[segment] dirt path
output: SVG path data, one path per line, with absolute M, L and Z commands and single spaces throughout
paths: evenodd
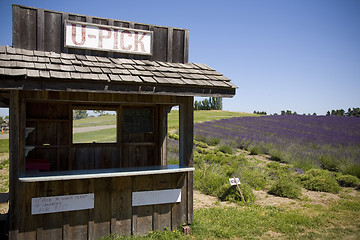
M 8 139 L 9 137 L 9 133 L 1 133 L 0 135 L 0 139 Z
M 94 131 L 102 130 L 112 128 L 116 128 L 116 125 L 105 125 L 101 126 L 93 126 L 87 127 L 75 128 L 73 129 L 73 133 L 78 133 Z

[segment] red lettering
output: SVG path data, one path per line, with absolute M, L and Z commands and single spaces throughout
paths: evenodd
M 72 40 L 75 45 L 83 45 L 85 42 L 86 26 L 84 25 L 80 26 L 82 27 L 81 32 L 81 41 L 80 43 L 76 41 L 76 32 L 77 34 L 76 28 L 76 24 L 72 24 Z
M 99 28 L 99 40 L 98 47 L 101 48 L 103 47 L 103 39 L 109 39 L 111 36 L 111 30 L 106 28 Z M 107 34 L 105 37 L 103 34 L 104 31 L 108 32 L 107 33 Z
M 138 34 L 140 33 L 136 32 L 135 33 L 135 47 L 134 51 L 138 51 L 138 46 L 140 43 L 141 51 L 144 52 L 145 52 L 145 47 L 143 42 L 142 41 L 144 37 L 145 37 L 147 33 L 143 33 L 140 39 L 139 38 Z
M 130 50 L 132 47 L 132 45 L 128 45 L 126 48 L 124 45 L 124 34 L 126 34 L 130 37 L 132 37 L 132 35 L 130 31 L 126 30 L 125 30 L 121 32 L 120 37 L 120 45 L 121 49 L 126 50 Z
M 118 30 L 116 29 L 114 29 L 114 45 L 113 49 L 118 49 Z

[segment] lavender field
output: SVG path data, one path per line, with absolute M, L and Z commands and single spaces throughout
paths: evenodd
M 248 150 L 253 154 L 268 154 L 274 160 L 293 164 L 296 167 L 306 170 L 316 167 L 354 175 L 360 177 L 360 118 L 352 117 L 287 115 L 279 116 L 244 117 L 225 119 L 214 121 L 195 124 L 194 134 L 196 139 L 212 144 L 221 144 L 230 145 L 237 148 L 243 148 Z

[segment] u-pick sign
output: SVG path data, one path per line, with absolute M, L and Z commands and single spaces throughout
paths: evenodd
M 236 182 L 235 182 L 234 178 L 229 178 L 229 181 L 231 185 L 236 185 L 236 183 L 237 181 L 237 184 L 241 184 L 239 178 L 236 178 Z
M 152 54 L 152 32 L 143 30 L 116 27 L 112 26 L 69 21 L 65 22 L 65 47 L 72 48 L 80 48 L 84 49 L 104 51 L 119 52 L 131 54 L 150 55 Z

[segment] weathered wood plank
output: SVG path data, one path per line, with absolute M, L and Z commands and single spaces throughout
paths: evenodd
M 19 91 L 10 91 L 10 126 L 9 147 L 10 153 L 9 176 L 9 198 L 10 202 L 9 209 L 10 216 L 9 223 L 9 239 L 18 239 L 19 227 L 19 209 L 21 205 L 21 200 L 22 199 L 18 198 L 20 192 L 19 181 L 18 182 L 19 174 L 19 162 L 21 159 L 21 148 L 20 143 L 21 129 L 19 128 L 20 124 L 20 119 L 19 113 L 21 113 L 21 108 L 19 96 Z
M 183 63 L 188 63 L 189 55 L 189 30 L 187 29 L 185 30 L 184 31 L 184 38 L 183 55 Z
M 69 221 L 69 239 L 78 239 L 80 240 L 89 238 L 88 237 L 88 228 L 89 214 L 89 210 L 81 210 L 77 211 L 72 211 L 67 213 Z M 81 194 L 88 193 L 89 181 L 90 180 L 74 180 L 70 182 L 70 190 L 69 194 L 71 195 L 76 194 Z
M 43 230 L 43 219 L 42 215 L 39 215 L 39 217 L 37 217 L 37 221 L 36 236 L 37 240 L 42 240 Z M 40 182 L 36 184 L 36 197 L 46 197 L 45 188 L 45 182 Z
M 20 207 L 20 212 L 24 213 L 24 216 L 21 218 L 19 218 L 19 239 L 34 240 L 36 239 L 36 230 L 37 226 L 38 218 L 41 218 L 41 216 L 37 216 L 31 215 L 31 199 L 36 196 L 36 183 L 24 183 L 20 184 L 20 192 L 23 192 L 23 203 Z
M 172 204 L 163 204 L 159 205 L 154 205 L 153 229 L 155 231 L 162 231 L 166 229 L 170 230 L 171 228 L 171 212 Z M 155 175 L 153 179 L 154 179 L 154 190 L 170 189 L 171 187 L 171 176 L 170 174 L 166 174 L 164 175 Z
M 153 228 L 153 206 L 139 206 L 137 207 L 133 207 L 133 219 L 132 234 L 135 236 L 139 236 L 148 234 Z M 145 176 L 141 176 L 133 177 L 133 192 L 140 191 L 146 191 L 153 190 L 153 180 L 152 176 L 146 175 Z
M 193 221 L 193 172 L 188 172 L 187 175 L 187 224 L 189 224 L 191 225 Z
M 179 150 L 180 164 L 182 166 L 193 166 L 193 117 L 193 97 L 186 97 L 185 99 L 184 97 L 184 102 L 180 105 L 179 120 L 180 139 L 179 142 L 180 152 Z
M 187 197 L 186 190 L 186 173 L 180 173 L 176 174 L 172 174 L 171 176 L 171 180 L 172 188 L 181 188 L 181 202 L 172 205 L 172 215 L 171 226 L 173 230 L 178 229 L 182 224 L 186 222 L 186 201 Z
M 107 179 L 104 178 L 100 179 L 96 179 L 94 183 L 95 195 L 94 219 L 94 235 L 95 239 L 109 235 L 111 231 L 110 232 L 111 209 L 111 193 L 110 188 L 112 180 L 111 178 Z
M 63 213 L 59 212 L 61 213 L 55 213 L 43 214 L 42 216 L 43 220 L 43 224 L 42 239 L 62 239 L 63 237 Z M 64 187 L 64 185 L 62 181 L 51 181 L 45 183 L 45 188 L 44 190 L 46 194 L 46 197 L 63 195 Z
M 17 48 L 21 48 L 31 50 L 35 50 L 37 46 L 37 30 L 36 26 L 37 22 L 37 9 L 27 8 L 21 7 L 17 5 L 13 5 L 13 15 L 14 13 L 13 22 L 15 23 L 13 26 L 13 47 Z
M 120 178 L 113 178 L 112 182 L 111 205 L 111 233 L 115 233 L 119 235 L 126 236 L 132 235 L 131 234 L 132 225 L 131 227 L 132 214 L 132 206 L 131 202 L 132 200 L 131 196 L 132 192 L 132 177 L 122 177 Z
M 61 52 L 62 48 L 61 41 L 62 43 L 62 31 L 63 33 L 62 20 L 61 22 L 62 17 L 60 13 L 45 11 L 44 18 L 45 18 L 44 39 L 44 50 L 46 51 Z
M 173 54 L 172 58 L 172 62 L 179 63 L 184 63 L 184 50 L 183 52 L 184 46 L 184 36 L 185 34 L 183 30 L 174 29 L 173 32 L 173 43 L 172 54 Z
M 89 209 L 88 212 L 88 240 L 95 240 L 95 228 L 94 224 L 95 210 L 93 209 Z M 95 195 L 95 179 L 89 179 L 88 184 L 89 182 L 88 191 L 90 193 L 94 193 Z
M 44 30 L 45 26 L 44 11 L 43 9 L 38 9 L 37 14 L 37 48 L 35 49 L 42 51 L 44 51 Z
M 13 10 L 13 46 L 21 48 L 37 50 L 45 50 L 49 51 L 79 54 L 89 54 L 97 56 L 118 57 L 123 57 L 133 59 L 147 59 L 160 61 L 179 62 L 188 62 L 188 52 L 188 30 L 182 29 L 174 29 L 174 34 L 172 28 L 117 20 L 100 18 L 47 10 L 14 5 Z M 153 56 L 143 56 L 128 54 L 86 50 L 69 48 L 64 48 L 64 31 L 63 26 L 65 19 L 82 22 L 87 22 L 106 25 L 112 25 L 121 27 L 148 30 L 154 31 L 153 38 L 154 45 L 153 47 Z

